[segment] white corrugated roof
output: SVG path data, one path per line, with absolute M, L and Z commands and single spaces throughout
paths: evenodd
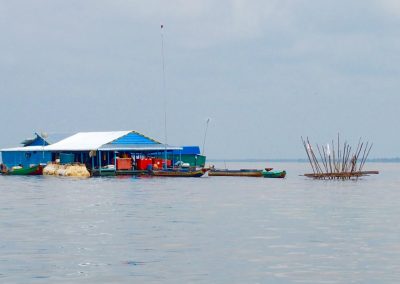
M 3 149 L 1 149 L 2 152 L 13 151 L 33 151 L 31 152 L 38 151 L 44 151 L 46 148 L 46 146 L 29 146 L 25 147 L 18 147 Z
M 106 145 L 115 140 L 128 134 L 133 131 L 115 131 L 113 132 L 81 132 L 69 137 L 54 144 L 46 146 L 36 146 L 18 147 L 3 149 L 0 150 L 5 152 L 10 151 L 24 151 L 28 152 L 41 151 L 82 151 L 101 150 L 116 151 L 126 149 L 126 150 L 145 151 L 160 151 L 165 149 L 165 144 L 147 145 Z M 182 150 L 182 147 L 172 146 L 167 145 L 167 150 Z
M 81 132 L 67 138 L 56 143 L 46 146 L 35 146 L 19 147 L 3 149 L 0 151 L 86 151 L 97 150 L 102 146 L 115 140 L 131 132 L 132 131 L 114 131 L 112 132 Z
M 44 147 L 46 151 L 85 151 L 96 150 L 102 146 L 130 133 L 132 131 L 115 131 L 111 132 L 81 132 L 69 137 L 54 144 L 49 145 Z

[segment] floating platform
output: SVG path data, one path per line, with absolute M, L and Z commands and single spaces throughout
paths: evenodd
M 315 179 L 324 179 L 329 180 L 340 179 L 344 180 L 357 179 L 362 176 L 368 176 L 374 174 L 379 174 L 379 171 L 363 171 L 363 168 L 367 160 L 373 144 L 368 142 L 364 144 L 360 137 L 357 147 L 353 148 L 345 141 L 342 146 L 340 142 L 340 136 L 338 133 L 337 144 L 333 139 L 331 144 L 327 144 L 320 147 L 317 143 L 316 146 L 319 156 L 318 158 L 310 143 L 308 138 L 305 140 L 301 137 L 303 145 L 313 172 L 309 174 L 304 174 L 304 176 Z
M 103 169 L 100 171 L 97 169 L 92 171 L 92 176 L 113 176 L 130 175 L 134 176 L 145 175 L 149 175 L 149 172 L 146 170 L 116 170 L 112 169 L 112 170 L 107 169 Z
M 379 174 L 379 171 L 359 171 L 357 172 L 349 172 L 329 173 L 319 173 L 305 174 L 303 175 L 310 178 L 319 179 L 347 179 L 358 178 L 362 176 L 367 176 L 375 174 Z

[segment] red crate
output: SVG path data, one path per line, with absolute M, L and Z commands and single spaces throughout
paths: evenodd
M 148 165 L 152 165 L 152 159 L 146 158 L 142 159 L 137 159 L 136 161 L 137 165 L 137 169 L 140 170 L 147 170 L 148 166 Z
M 117 170 L 131 170 L 132 168 L 132 159 L 130 158 L 117 158 L 116 162 Z

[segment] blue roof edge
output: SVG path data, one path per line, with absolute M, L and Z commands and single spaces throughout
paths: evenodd
M 200 154 L 200 150 L 199 146 L 181 146 L 182 148 L 182 150 L 177 150 L 173 151 L 173 154 L 179 154 L 194 155 L 198 155 Z

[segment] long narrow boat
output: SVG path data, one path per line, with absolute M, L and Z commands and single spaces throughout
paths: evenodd
M 286 171 L 284 170 L 282 171 L 264 171 L 262 172 L 262 176 L 265 178 L 285 178 L 286 174 Z
M 165 170 L 155 170 L 151 171 L 151 175 L 155 176 L 166 177 L 200 177 L 204 175 L 205 173 L 202 169 L 198 170 L 193 170 L 173 169 L 167 169 Z
M 42 175 L 43 173 L 43 166 L 41 165 L 37 165 L 27 168 L 22 167 L 20 168 L 15 168 L 8 171 L 3 174 L 12 175 Z
M 231 176 L 250 177 L 262 177 L 262 170 L 254 169 L 242 169 L 238 170 L 218 169 L 210 169 L 209 173 L 207 174 L 210 176 Z
M 262 172 L 265 171 L 270 171 L 274 168 L 265 168 L 264 170 L 258 169 L 242 169 L 238 170 L 220 169 L 216 169 L 212 167 L 209 172 L 209 176 L 231 176 L 250 177 L 261 177 L 263 176 Z

